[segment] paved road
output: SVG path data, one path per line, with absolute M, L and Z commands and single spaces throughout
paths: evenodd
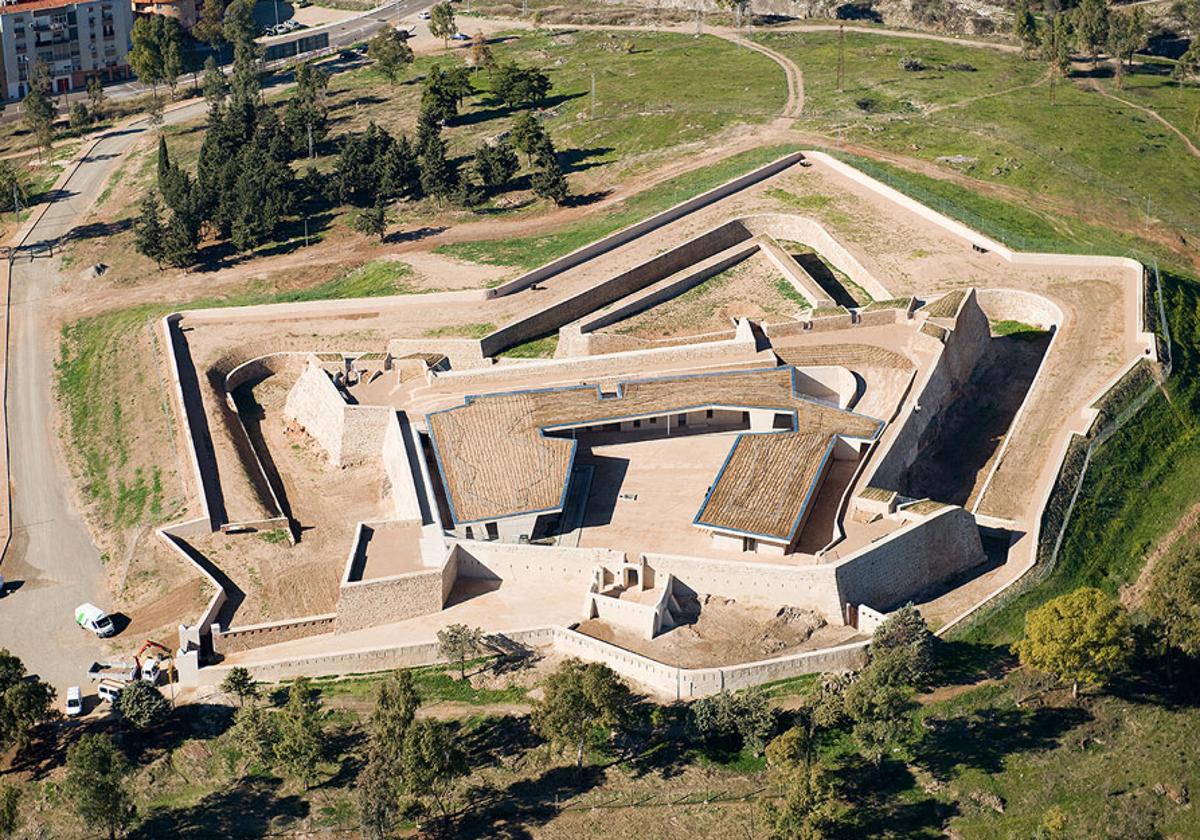
M 80 683 L 87 667 L 100 651 L 100 642 L 73 625 L 73 607 L 88 600 L 107 608 L 109 599 L 97 551 L 82 517 L 68 496 L 69 474 L 57 455 L 52 406 L 53 367 L 55 335 L 49 332 L 39 303 L 59 279 L 48 258 L 22 253 L 13 264 L 8 361 L 9 379 L 7 396 L 13 535 L 2 568 L 6 579 L 20 586 L 0 601 L 0 644 L 20 656 L 29 668 L 57 687 L 62 697 L 66 686 Z M 145 122 L 106 135 L 64 184 L 62 194 L 29 233 L 25 243 L 34 249 L 67 233 L 76 225 L 104 187 L 120 158 L 148 128 Z M 185 121 L 204 112 L 202 101 L 167 114 L 167 122 Z

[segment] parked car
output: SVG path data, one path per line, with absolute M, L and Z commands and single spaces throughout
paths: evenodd
M 81 696 L 81 690 L 79 686 L 72 686 L 67 689 L 64 714 L 69 717 L 73 717 L 82 714 L 83 708 Z
M 108 614 L 98 607 L 90 603 L 85 603 L 75 608 L 75 621 L 81 627 L 94 633 L 99 637 L 104 638 L 114 635 L 116 628 Z
M 422 20 L 427 20 L 431 19 L 431 14 L 428 10 L 423 10 L 418 14 L 418 18 Z
M 450 36 L 450 40 L 461 41 L 470 41 L 470 36 L 464 33 L 460 32 L 456 32 Z
M 102 680 L 97 687 L 97 693 L 101 701 L 105 702 L 114 703 L 120 696 L 123 690 L 123 685 L 119 682 L 108 680 Z
M 4 597 L 6 593 L 6 583 L 3 575 L 0 575 L 0 598 Z

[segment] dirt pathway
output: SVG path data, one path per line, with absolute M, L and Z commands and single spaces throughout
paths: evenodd
M 926 111 L 926 115 L 963 107 L 979 101 L 1011 94 L 1020 91 L 1035 88 L 1047 83 L 1052 77 L 1053 71 L 1048 71 L 1045 75 L 1033 82 L 1001 90 L 966 98 L 956 102 L 934 106 Z
M 1152 109 L 1118 96 L 1107 90 L 1095 79 L 1090 79 L 1089 83 L 1091 88 L 1103 96 L 1140 111 L 1158 122 L 1178 136 L 1185 145 L 1192 156 L 1200 159 L 1200 150 L 1184 132 Z
M 1129 608 L 1139 607 L 1149 589 L 1156 564 L 1174 548 L 1179 541 L 1195 528 L 1200 521 L 1200 502 L 1187 512 L 1166 535 L 1162 537 L 1146 557 L 1143 567 L 1136 581 L 1120 588 L 1119 596 L 1122 604 Z
M 718 32 L 718 36 L 744 47 L 760 53 L 772 59 L 784 70 L 788 87 L 788 97 L 780 118 L 795 119 L 800 117 L 804 106 L 805 97 L 802 73 L 799 68 L 790 58 L 776 51 L 735 34 Z

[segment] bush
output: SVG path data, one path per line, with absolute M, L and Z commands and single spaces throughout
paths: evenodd
M 80 102 L 72 104 L 69 113 L 69 125 L 72 130 L 80 130 L 91 124 L 93 118 L 86 105 Z
M 926 65 L 918 58 L 911 56 L 904 56 L 899 61 L 899 65 L 902 70 L 913 72 L 918 72 L 926 69 Z

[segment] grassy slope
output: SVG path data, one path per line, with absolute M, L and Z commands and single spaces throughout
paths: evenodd
M 734 155 L 720 162 L 682 174 L 620 202 L 613 210 L 563 230 L 541 236 L 512 239 L 502 239 L 448 244 L 435 248 L 437 252 L 476 262 L 530 269 L 537 267 L 617 230 L 626 227 L 775 159 L 793 150 L 793 146 L 767 146 Z
M 952 167 L 974 177 L 1048 197 L 1088 218 L 1103 210 L 1107 221 L 1121 217 L 1128 224 L 1141 223 L 1148 195 L 1152 197 L 1151 214 L 1194 236 L 1200 236 L 1200 224 L 1195 215 L 1195 197 L 1200 190 L 1200 167 L 1170 130 L 1133 108 L 1100 96 L 1079 79 L 1058 85 L 1058 105 L 1051 105 L 1043 63 L 1026 61 L 1016 55 L 958 45 L 855 33 L 845 34 L 845 90 L 836 90 L 837 33 L 766 33 L 756 39 L 793 57 L 804 71 L 807 127 L 856 143 L 933 161 L 956 154 L 977 160 Z M 1100 80 L 1105 89 L 1158 110 L 1180 128 L 1195 134 L 1190 124 L 1200 103 L 1200 88 L 1179 87 L 1148 71 L 1127 76 L 1126 91 L 1118 93 L 1110 80 Z M 899 62 L 905 56 L 919 59 L 928 68 L 918 72 L 902 71 Z M 935 113 L 933 107 L 958 105 Z

